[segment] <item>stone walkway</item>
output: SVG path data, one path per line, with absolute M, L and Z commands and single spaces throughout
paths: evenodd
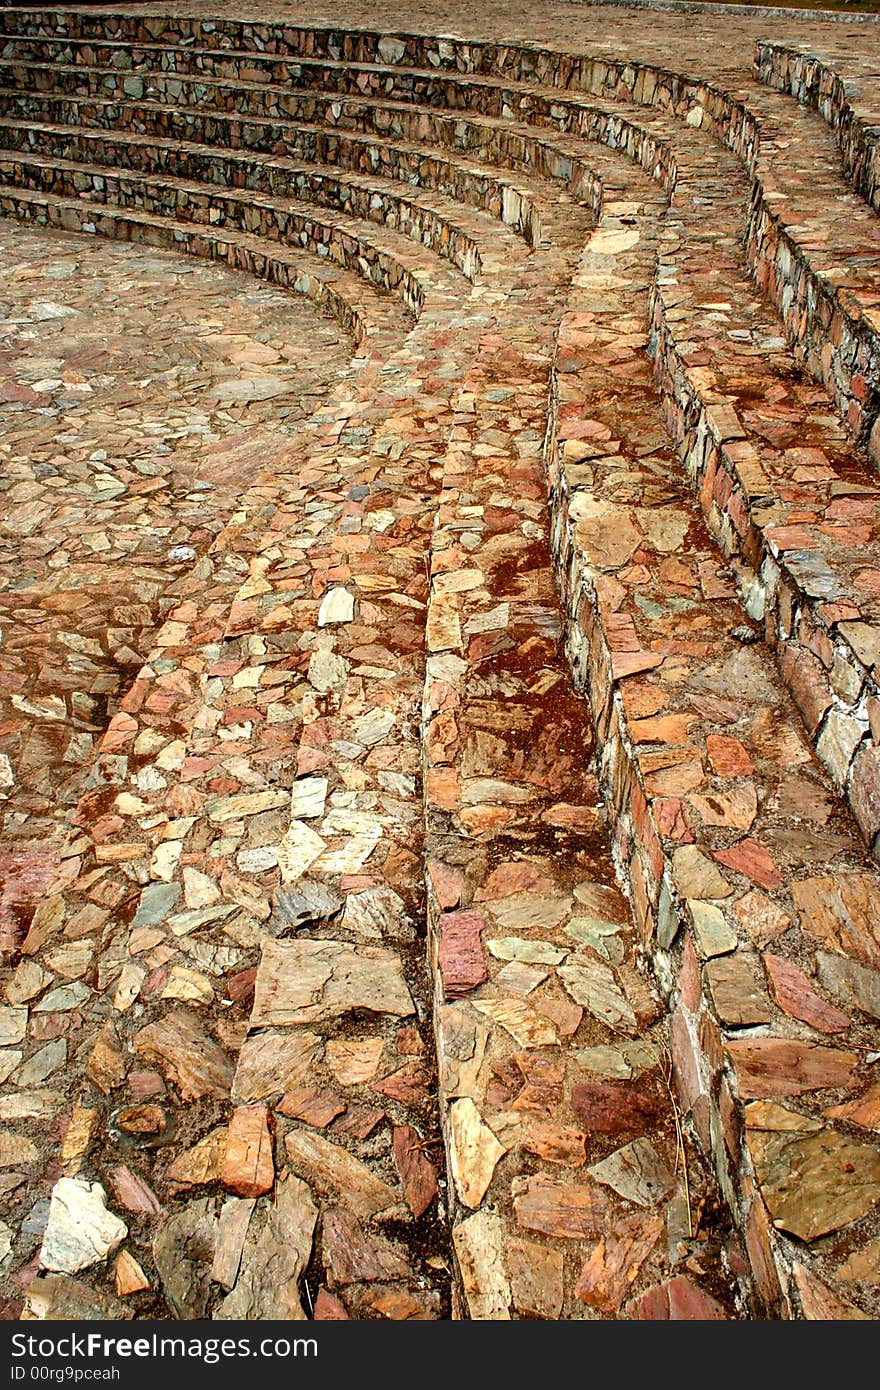
M 880 1279 L 880 1033 L 878 593 L 880 330 L 868 59 L 877 31 L 795 18 L 781 21 L 556 6 L 403 16 L 339 6 L 339 30 L 298 8 L 243 25 L 247 10 L 197 4 L 99 12 L 4 11 L 0 55 L 0 212 L 4 294 L 0 429 L 6 464 L 0 660 L 4 991 L 0 1014 L 4 1296 L 8 1318 L 843 1319 L 877 1316 Z

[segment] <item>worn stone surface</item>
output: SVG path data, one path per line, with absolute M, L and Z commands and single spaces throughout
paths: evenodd
M 123 1256 L 98 1262 L 57 1304 L 178 1317 L 711 1317 L 724 1310 L 840 1319 L 880 1305 L 866 1272 L 847 1303 L 822 1253 L 792 1261 L 752 1187 L 759 1152 L 786 1223 L 826 1220 L 833 1162 L 817 1158 L 823 1118 L 873 1133 L 878 969 L 874 840 L 880 827 L 876 439 L 876 188 L 853 144 L 871 124 L 850 116 L 853 72 L 873 90 L 877 43 L 870 24 L 834 25 L 834 54 L 818 63 L 766 38 L 766 18 L 602 9 L 582 28 L 566 5 L 430 9 L 413 18 L 353 1 L 251 21 L 199 1 L 190 15 L 68 16 L 61 46 L 31 11 L 5 11 L 0 151 L 4 229 L 0 694 L 0 946 L 7 961 L 0 1058 L 3 1183 L 10 1200 L 8 1306 L 52 1309 L 28 1281 L 58 1175 L 102 1184 L 135 1227 L 144 1287 Z M 740 1223 L 707 1293 L 691 1217 Z M 685 1137 L 690 1200 L 667 1190 L 678 1104 L 688 1109 L 701 1152 Z M 797 45 L 828 50 L 831 26 L 801 14 L 777 23 Z M 800 1206 L 790 1209 L 782 1139 L 810 1158 Z M 866 1143 L 846 1154 L 840 1194 L 870 1186 Z M 871 1221 L 844 1221 L 854 1270 Z M 663 1001 L 643 973 L 655 962 Z
M 772 1217 L 779 1227 L 808 1241 L 841 1227 L 870 1211 L 880 1198 L 880 1156 L 875 1149 L 829 1129 L 803 1136 L 789 1133 L 755 1132 L 750 1141 L 761 1190 Z
M 370 946 L 350 948 L 340 942 L 300 940 L 290 942 L 268 943 L 264 946 L 256 982 L 252 1026 L 290 1026 L 334 1017 L 356 1009 L 406 1016 L 413 1012 L 413 1003 L 404 979 L 399 959 L 393 952 Z

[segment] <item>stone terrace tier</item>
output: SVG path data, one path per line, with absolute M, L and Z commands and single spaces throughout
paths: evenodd
M 880 1313 L 880 484 L 880 264 L 872 51 L 799 19 L 783 43 L 759 16 L 700 20 L 559 6 L 507 15 L 367 18 L 351 5 L 333 24 L 198 5 L 105 11 L 6 9 L 0 17 L 0 211 L 52 251 L 66 231 L 138 245 L 213 260 L 301 295 L 335 319 L 353 352 L 343 369 L 326 345 L 321 395 L 282 427 L 186 554 L 187 563 L 112 641 L 100 632 L 102 601 L 132 534 L 127 458 L 99 486 L 102 538 L 85 567 L 52 478 L 77 478 L 90 436 L 63 371 L 19 382 L 13 352 L 0 407 L 13 467 L 0 669 L 0 767 L 8 796 L 1 852 L 18 877 L 5 930 L 0 1113 L 7 1218 L 6 1293 L 12 1317 L 869 1319 Z M 106 679 L 101 717 L 36 653 L 47 634 L 63 654 L 79 588 L 107 656 L 125 646 L 128 675 Z M 46 749 L 41 800 L 31 786 L 36 745 Z M 26 540 L 14 548 L 16 507 L 24 507 Z

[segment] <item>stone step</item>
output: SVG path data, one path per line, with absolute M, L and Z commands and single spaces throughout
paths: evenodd
M 722 1273 L 725 1237 L 701 1226 L 699 1214 L 713 1182 L 696 1150 L 679 1147 L 675 1103 L 667 1087 L 669 1038 L 652 985 L 635 967 L 639 941 L 628 905 L 617 888 L 607 829 L 592 769 L 592 740 L 560 652 L 561 625 L 548 546 L 540 443 L 546 418 L 546 373 L 563 296 L 542 306 L 529 334 L 509 308 L 475 358 L 455 403 L 457 427 L 446 454 L 432 538 L 422 742 L 427 820 L 426 841 L 440 1102 L 449 1158 L 452 1240 L 460 1269 L 462 1307 L 471 1318 L 633 1316 L 650 1289 L 678 1278 L 707 1317 L 736 1317 L 746 1294 L 736 1278 Z M 627 1284 L 613 1279 L 594 1238 L 602 1233 L 609 1252 L 632 1259 Z
M 760 81 L 795 97 L 798 101 L 815 109 L 832 129 L 841 152 L 845 173 L 855 190 L 876 212 L 880 212 L 880 140 L 876 131 L 880 123 L 880 107 L 867 88 L 876 65 L 865 59 L 863 68 L 855 55 L 831 56 L 810 48 L 758 40 L 755 54 L 755 72 Z
M 185 181 L 116 171 L 111 168 L 58 161 L 12 152 L 0 152 L 0 169 L 8 183 L 54 193 L 58 197 L 88 196 L 99 202 L 142 210 L 208 227 L 229 221 L 232 227 L 271 240 L 284 240 L 331 258 L 400 296 L 409 311 L 416 313 L 435 285 L 452 284 L 458 273 L 410 239 L 364 221 L 292 199 L 260 193 L 244 194 Z M 474 244 L 459 232 L 458 245 L 449 251 L 475 277 L 479 265 Z
M 755 178 L 749 245 L 754 273 L 781 308 L 789 337 L 797 344 L 807 335 L 805 354 L 808 366 L 831 393 L 858 440 L 867 443 L 880 406 L 880 330 L 874 322 L 872 287 L 865 276 L 865 258 L 880 257 L 880 233 L 867 223 L 859 225 L 856 239 L 847 218 L 848 234 L 827 251 L 819 248 L 810 220 L 808 203 L 786 215 L 777 200 L 778 184 L 785 186 L 789 140 L 776 138 L 753 108 L 762 105 L 754 90 L 734 95 L 708 84 L 675 78 L 669 91 L 659 82 L 662 75 L 647 65 L 636 65 L 632 91 L 615 96 L 667 109 L 694 125 L 705 125 L 735 149 Z M 466 75 L 424 72 L 390 64 L 396 97 L 450 106 L 477 104 L 496 114 L 523 114 L 526 104 L 529 118 L 570 107 L 577 100 L 553 90 L 553 82 L 571 81 L 603 96 L 608 86 L 608 64 L 583 60 L 575 79 L 561 56 L 547 53 L 542 78 L 546 91 L 533 81 L 500 86 L 496 77 L 469 71 Z M 325 65 L 345 90 L 357 84 L 357 64 L 336 62 Z M 52 75 L 53 64 L 44 66 L 45 82 L 76 81 L 76 69 Z M 845 196 L 837 182 L 822 190 L 830 201 L 843 199 L 839 211 L 846 213 Z M 89 82 L 117 85 L 118 73 L 88 74 Z M 163 74 L 147 75 L 157 90 L 169 90 Z M 202 76 L 203 95 L 217 94 L 209 78 Z M 303 65 L 320 81 L 321 62 Z M 495 59 L 490 49 L 480 61 L 491 69 Z M 237 84 L 238 100 L 251 89 L 244 83 Z M 516 74 L 517 66 L 508 57 L 504 71 Z M 268 87 L 260 98 L 258 84 L 252 100 L 266 102 Z M 534 55 L 527 52 L 519 61 L 534 66 Z M 372 80 L 380 81 L 379 70 L 369 63 Z M 841 259 L 848 272 L 840 284 Z M 269 104 L 283 99 L 279 88 Z M 791 310 L 793 288 L 797 308 Z
M 532 246 L 541 242 L 547 191 L 487 174 L 477 163 L 440 156 L 416 145 L 405 147 L 343 137 L 327 129 L 292 127 L 287 157 L 251 149 L 243 150 L 128 133 L 120 139 L 103 130 L 73 125 L 0 120 L 0 138 L 4 147 L 76 160 L 235 186 L 275 189 L 318 202 L 321 183 L 331 178 L 324 165 L 352 171 L 342 184 L 331 205 L 340 206 L 343 186 L 377 192 L 384 190 L 399 202 L 402 183 L 411 199 L 413 188 L 438 192 L 450 200 L 490 213 L 522 236 Z M 307 163 L 289 157 L 300 150 L 311 157 Z
M 413 322 L 398 299 L 375 286 L 370 279 L 309 252 L 230 229 L 197 225 L 154 216 L 135 209 L 125 210 L 105 204 L 90 204 L 78 198 L 59 198 L 28 189 L 2 185 L 2 215 L 18 217 L 29 222 L 176 249 L 184 253 L 223 261 L 256 276 L 305 295 L 337 318 L 356 343 L 377 336 L 400 336 Z
M 435 158 L 457 153 L 484 166 L 566 182 L 575 196 L 584 198 L 595 208 L 596 198 L 587 151 L 578 138 L 562 134 L 550 138 L 541 130 L 509 121 L 465 113 L 446 114 L 426 108 L 404 106 L 371 100 L 345 101 L 334 118 L 330 104 L 308 113 L 327 120 L 315 124 L 302 118 L 244 116 L 151 102 L 118 101 L 48 93 L 31 94 L 0 87 L 1 109 L 20 113 L 16 120 L 83 125 L 102 130 L 131 125 L 138 133 L 190 142 L 274 153 L 278 146 L 296 148 L 302 138 L 307 150 L 319 148 L 310 141 L 326 141 L 335 163 L 337 141 L 345 148 L 365 142 L 382 157 L 386 149 L 405 139 L 421 149 L 427 142 Z M 601 129 L 609 128 L 609 137 L 668 183 L 673 174 L 667 152 L 651 135 L 596 112 L 595 117 Z
M 659 415 L 645 404 L 648 367 L 633 356 L 645 334 L 633 290 L 649 273 L 655 252 L 650 235 L 608 218 L 587 244 L 561 334 L 548 453 L 554 530 L 572 665 L 590 700 L 599 744 L 600 779 L 641 932 L 670 1008 L 681 1105 L 692 1115 L 740 1227 L 768 1315 L 785 1317 L 792 1284 L 817 1273 L 807 1248 L 822 1235 L 845 1227 L 855 1249 L 872 1241 L 871 1198 L 855 1195 L 867 1171 L 880 1178 L 875 1151 L 847 1127 L 872 1094 L 869 1058 L 877 1048 L 877 871 L 866 858 L 861 836 L 813 755 L 758 632 L 742 625 L 732 578 L 719 563 L 687 490 L 675 481 Z M 830 1178 L 834 1198 L 827 1203 L 825 1152 L 842 1156 L 853 1145 L 854 1187 Z M 799 1167 L 798 1187 L 786 1183 L 786 1164 Z M 610 281 L 620 287 L 616 304 L 607 302 Z

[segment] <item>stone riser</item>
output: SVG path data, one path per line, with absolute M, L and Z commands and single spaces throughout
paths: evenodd
M 186 148 L 166 141 L 157 146 L 143 139 L 114 139 L 113 135 L 70 127 L 60 131 L 35 129 L 18 123 L 0 124 L 1 147 L 47 155 L 226 186 L 274 192 L 311 201 L 321 201 L 321 190 L 326 186 L 334 191 L 328 206 L 341 207 L 355 216 L 370 217 L 371 186 L 364 191 L 357 182 L 349 184 L 320 169 L 299 170 L 291 158 L 283 160 L 259 159 L 250 145 L 247 154 L 215 149 L 209 146 Z M 354 174 L 410 183 L 434 191 L 496 217 L 523 237 L 530 246 L 539 245 L 543 236 L 540 210 L 526 189 L 485 176 L 480 169 L 460 167 L 437 156 L 351 139 L 319 130 L 306 131 L 294 127 L 286 144 L 287 156 L 297 154 L 313 163 L 351 170 Z M 383 210 L 395 206 L 387 194 Z
M 612 822 L 618 863 L 629 884 L 641 937 L 673 1012 L 674 1059 L 680 1092 L 735 1215 L 769 1316 L 788 1316 L 793 1289 L 803 1278 L 803 1251 L 774 1232 L 764 1201 L 777 1216 L 776 1198 L 767 1193 L 766 1135 L 742 1102 L 795 1094 L 802 1106 L 811 1087 L 792 1076 L 761 1076 L 745 1026 L 759 1024 L 757 1049 L 803 1048 L 785 1015 L 776 1013 L 764 986 L 759 954 L 770 942 L 761 936 L 760 916 L 802 939 L 770 948 L 800 959 L 809 939 L 806 887 L 793 886 L 758 860 L 745 878 L 696 889 L 684 861 L 695 849 L 711 860 L 720 832 L 687 821 L 689 766 L 677 766 L 708 739 L 726 740 L 736 717 L 731 710 L 713 721 L 711 710 L 687 716 L 690 680 L 699 694 L 698 666 L 710 659 L 713 672 L 743 651 L 729 634 L 738 622 L 733 585 L 715 565 L 704 575 L 708 538 L 692 521 L 686 495 L 667 484 L 665 508 L 689 533 L 681 558 L 700 561 L 700 587 L 682 570 L 676 588 L 688 597 L 688 627 L 701 641 L 669 638 L 669 627 L 643 615 L 662 610 L 656 574 L 662 570 L 662 555 L 652 554 L 647 531 L 629 567 L 643 570 L 642 578 L 627 577 L 629 545 L 618 563 L 603 557 L 606 538 L 618 533 L 613 490 L 633 471 L 626 498 L 646 483 L 628 448 L 625 425 L 591 393 L 589 381 L 557 367 L 545 455 L 551 491 L 552 536 L 568 625 L 568 650 L 576 681 L 589 697 L 597 736 L 600 777 Z M 815 884 L 858 879 L 863 860 L 853 825 L 833 856 L 810 863 Z M 775 844 L 773 820 L 760 808 L 773 802 L 774 786 L 765 782 L 747 843 L 764 847 Z M 574 352 L 589 317 L 573 295 L 571 326 L 561 325 L 561 357 Z M 855 1051 L 840 1055 L 845 1071 L 877 1029 L 857 1027 L 828 1041 Z M 769 658 L 755 647 L 752 679 L 768 681 L 763 698 L 782 701 Z M 762 780 L 768 773 L 759 738 L 753 743 L 741 725 L 735 728 L 748 763 Z M 587 428 L 602 421 L 612 437 L 624 432 L 617 455 L 601 457 L 601 435 Z M 568 442 L 596 438 L 583 465 L 568 463 Z M 665 720 L 673 743 L 664 762 L 655 755 Z M 726 999 L 722 975 L 730 969 L 738 984 Z M 665 661 L 680 669 L 674 680 L 661 680 Z M 589 286 L 589 248 L 578 282 Z M 753 905 L 764 904 L 746 931 Z M 634 386 L 622 378 L 621 397 Z M 746 683 L 742 695 L 754 701 Z
M 88 197 L 158 216 L 191 221 L 206 228 L 225 225 L 231 229 L 316 252 L 345 268 L 362 274 L 373 283 L 400 296 L 409 312 L 418 315 L 424 301 L 423 270 L 406 268 L 396 257 L 374 246 L 344 228 L 297 209 L 294 204 L 281 208 L 228 194 L 213 194 L 195 187 L 188 189 L 157 185 L 105 171 L 76 175 L 68 171 L 47 166 L 18 164 L 12 157 L 0 161 L 4 174 L 9 181 L 63 198 Z
M 858 608 L 847 609 L 847 572 L 836 573 L 835 558 L 805 547 L 774 544 L 760 520 L 760 513 L 773 503 L 773 489 L 738 418 L 701 382 L 699 371 L 689 371 L 676 340 L 675 326 L 669 322 L 662 287 L 655 282 L 652 288 L 652 353 L 666 421 L 714 539 L 737 570 L 739 586 L 751 615 L 762 623 L 812 739 L 839 792 L 847 796 L 868 843 L 875 851 L 880 824 L 880 765 L 877 743 L 880 690 L 871 653 L 862 644 L 872 629 L 861 620 Z M 869 494 L 862 501 L 862 519 L 870 526 L 877 509 L 877 499 Z M 848 570 L 870 563 L 872 550 L 868 545 Z M 847 496 L 847 483 L 840 482 L 841 496 Z M 848 612 L 855 623 L 845 621 Z

